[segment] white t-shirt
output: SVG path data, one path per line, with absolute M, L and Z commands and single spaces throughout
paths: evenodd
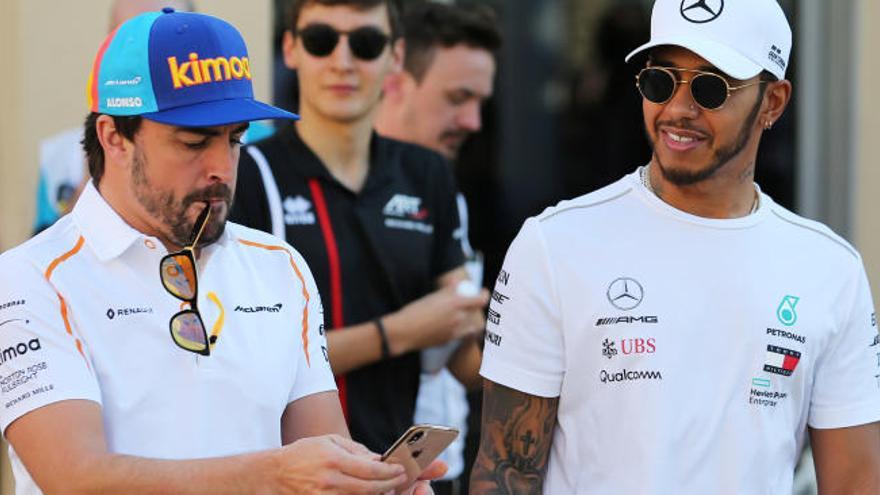
M 171 340 L 169 318 L 181 309 L 181 301 L 166 292 L 159 278 L 159 262 L 167 252 L 159 240 L 132 229 L 114 212 L 90 182 L 72 212 L 37 237 L 0 256 L 0 421 L 4 433 L 11 422 L 42 406 L 66 399 L 86 399 L 101 405 L 108 448 L 113 452 L 154 458 L 181 459 L 230 455 L 281 446 L 281 415 L 288 404 L 307 395 L 336 389 L 327 358 L 320 297 L 307 265 L 292 247 L 269 235 L 228 222 L 221 240 L 203 249 L 198 262 L 198 308 L 209 333 L 220 331 L 210 356 L 201 356 L 181 349 Z M 10 449 L 18 493 L 40 493 L 14 451 Z
M 561 204 L 526 222 L 508 253 L 490 305 L 482 375 L 492 381 L 535 396 L 560 398 L 544 494 L 740 494 L 791 493 L 793 471 L 807 428 L 844 428 L 880 420 L 880 351 L 869 287 L 860 257 L 852 247 L 821 224 L 798 217 L 761 194 L 759 211 L 743 218 L 723 220 L 701 218 L 676 210 L 655 196 L 633 174 L 597 192 Z

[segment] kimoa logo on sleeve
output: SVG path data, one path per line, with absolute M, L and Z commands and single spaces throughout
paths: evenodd
M 214 82 L 222 82 L 234 79 L 252 79 L 250 70 L 248 57 L 221 57 L 200 59 L 198 53 L 189 53 L 189 61 L 178 64 L 177 57 L 168 57 L 167 60 L 174 88 L 179 89 Z

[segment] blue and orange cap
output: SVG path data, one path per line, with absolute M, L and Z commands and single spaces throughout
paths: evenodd
M 122 24 L 105 39 L 95 59 L 88 83 L 88 100 L 90 111 L 115 116 L 139 115 L 156 122 L 183 127 L 209 127 L 263 119 L 298 119 L 297 115 L 255 100 L 253 94 L 250 63 L 246 46 L 239 32 L 230 24 L 218 18 L 202 14 L 179 12 L 167 7 L 162 11 L 139 15 Z

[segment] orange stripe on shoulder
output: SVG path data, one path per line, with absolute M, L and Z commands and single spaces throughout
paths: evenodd
M 74 336 L 70 322 L 68 312 L 66 301 L 59 291 L 55 289 L 56 294 L 59 300 L 60 308 L 60 312 L 67 334 L 74 338 L 75 344 L 78 351 L 85 361 L 88 368 L 90 369 L 90 365 L 84 354 L 82 343 L 79 338 Z M 44 276 L 46 280 L 51 282 L 51 277 L 56 268 L 78 253 L 81 249 L 84 243 L 84 237 L 80 236 L 75 245 L 72 249 L 53 260 L 45 271 Z
M 77 242 L 73 248 L 69 251 L 63 254 L 52 261 L 49 266 L 46 270 L 44 275 L 47 280 L 51 279 L 52 274 L 57 267 L 62 263 L 66 261 L 73 256 L 79 252 L 82 247 L 84 243 L 84 237 L 80 236 Z
M 289 249 L 283 246 L 263 244 L 242 239 L 238 239 L 240 243 L 247 246 L 254 247 L 271 251 L 283 251 L 288 255 L 290 264 L 301 284 L 302 288 L 302 294 L 305 300 L 302 318 L 302 329 L 301 336 L 303 343 L 303 348 L 307 364 L 310 368 L 310 357 L 308 347 L 308 310 L 310 298 L 303 275 L 298 267 L 292 254 Z

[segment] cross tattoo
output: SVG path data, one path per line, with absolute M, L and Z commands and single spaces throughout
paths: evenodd
M 524 450 L 523 455 L 528 456 L 531 445 L 536 443 L 536 441 L 532 435 L 531 431 L 529 429 L 525 435 L 521 436 L 519 440 L 522 440 L 524 444 Z

